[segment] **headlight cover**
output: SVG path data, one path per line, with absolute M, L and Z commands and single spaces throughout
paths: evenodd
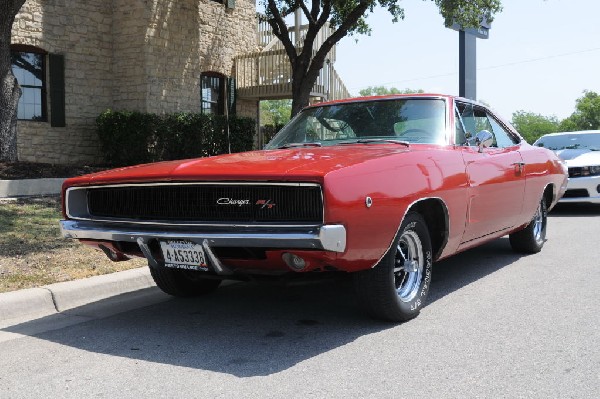
M 593 176 L 596 175 L 600 175 L 600 165 L 596 166 L 590 166 L 589 169 L 589 174 Z

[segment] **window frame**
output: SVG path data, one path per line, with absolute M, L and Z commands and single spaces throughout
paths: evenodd
M 226 93 L 227 77 L 221 73 L 213 72 L 202 72 L 200 79 L 200 110 L 202 114 L 223 115 L 225 114 L 226 100 Z M 206 100 L 204 96 L 204 82 L 205 78 L 211 79 L 218 79 L 219 84 L 218 93 L 218 97 L 216 101 L 212 101 L 212 96 L 210 100 Z M 212 112 L 213 106 L 212 108 L 213 103 L 216 107 L 216 112 Z M 207 103 L 212 105 L 208 107 L 204 107 Z M 209 88 L 212 90 L 212 87 L 206 87 Z
M 29 88 L 40 89 L 41 101 L 41 110 L 42 114 L 39 119 L 22 119 L 18 118 L 19 121 L 38 122 L 48 122 L 48 108 L 47 103 L 48 81 L 47 77 L 48 69 L 48 62 L 47 60 L 48 52 L 38 47 L 21 44 L 11 44 L 10 48 L 11 56 L 11 72 L 13 67 L 12 56 L 13 53 L 29 53 L 41 56 L 42 64 L 41 66 L 42 70 L 41 86 L 24 85 L 19 82 L 19 86 L 24 89 Z M 24 94 L 22 90 L 19 102 Z

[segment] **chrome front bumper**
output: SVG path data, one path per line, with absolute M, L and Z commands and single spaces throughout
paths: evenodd
M 192 241 L 213 247 L 251 247 L 297 249 L 314 249 L 343 253 L 346 248 L 346 228 L 342 225 L 327 225 L 300 227 L 261 227 L 231 226 L 227 228 L 223 227 L 209 227 L 189 226 L 186 230 L 152 225 L 128 225 L 101 223 L 92 221 L 60 220 L 61 235 L 66 238 L 128 242 L 146 242 L 151 239 L 161 238 L 168 239 L 182 239 Z
M 600 204 L 600 176 L 587 176 L 583 177 L 568 178 L 567 192 L 575 190 L 583 192 L 587 192 L 587 195 L 581 196 L 572 196 L 564 197 L 559 200 L 560 203 L 585 203 Z

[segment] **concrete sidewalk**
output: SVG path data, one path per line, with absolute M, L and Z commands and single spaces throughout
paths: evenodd
M 44 317 L 108 298 L 122 294 L 147 288 L 155 285 L 150 274 L 148 266 L 141 268 L 83 279 L 53 284 L 35 288 L 22 290 L 0 294 L 0 326 L 9 325 L 11 320 L 31 319 Z
M 43 178 L 39 179 L 7 180 L 0 180 L 0 198 L 8 198 L 28 196 L 51 195 L 55 195 L 60 194 L 62 185 L 65 179 L 66 178 Z

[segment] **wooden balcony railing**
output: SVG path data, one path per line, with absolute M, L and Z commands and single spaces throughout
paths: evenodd
M 271 28 L 266 21 L 260 21 L 258 28 L 258 43 L 263 51 L 251 53 L 236 57 L 235 62 L 235 74 L 237 89 L 237 93 L 240 98 L 267 99 L 292 98 L 291 79 L 291 65 L 288 57 L 280 40 L 273 35 Z M 311 97 L 319 97 L 325 100 L 332 100 L 350 97 L 349 93 L 333 66 L 335 59 L 335 45 L 328 56 L 311 91 Z M 321 30 L 315 39 L 313 47 L 313 55 L 332 32 L 327 24 Z M 300 43 L 296 42 L 296 35 L 294 26 L 289 28 L 290 39 L 300 45 L 307 29 L 307 25 L 302 25 L 299 30 Z
M 291 98 L 292 94 L 291 75 L 291 64 L 284 49 L 253 53 L 237 57 L 235 61 L 235 75 L 237 87 L 237 93 L 240 98 L 273 99 Z M 311 97 L 320 97 L 326 100 L 332 100 L 350 97 L 350 94 L 331 63 L 325 62 L 311 91 Z

